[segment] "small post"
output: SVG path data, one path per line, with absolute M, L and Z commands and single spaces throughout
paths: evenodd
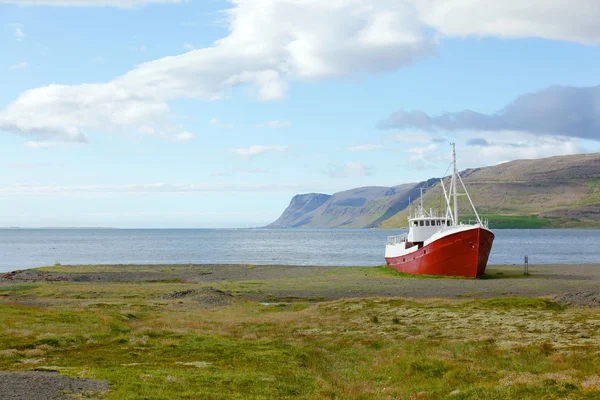
M 526 254 L 524 257 L 524 275 L 529 275 L 528 269 L 529 267 L 529 262 L 528 257 Z

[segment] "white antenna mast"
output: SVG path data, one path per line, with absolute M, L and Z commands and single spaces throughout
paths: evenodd
M 451 143 L 452 147 L 453 165 L 453 173 L 452 180 L 453 184 L 452 187 L 453 191 L 454 213 L 454 223 L 458 225 L 458 207 L 457 190 L 456 192 L 457 186 L 458 181 L 457 183 L 456 177 L 458 173 L 457 169 L 456 162 L 455 143 Z

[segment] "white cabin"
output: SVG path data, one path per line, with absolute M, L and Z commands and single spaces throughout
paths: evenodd
M 407 241 L 414 243 L 423 242 L 430 238 L 434 234 L 442 230 L 448 226 L 452 225 L 451 221 L 444 217 L 431 216 L 427 215 L 424 215 L 409 219 L 409 231 L 407 235 Z

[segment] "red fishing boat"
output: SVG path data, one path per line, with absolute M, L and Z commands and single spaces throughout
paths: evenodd
M 444 216 L 438 216 L 433 210 L 425 211 L 422 202 L 413 215 L 409 209 L 409 233 L 388 237 L 388 243 L 385 249 L 385 258 L 388 265 L 399 272 L 414 274 L 478 277 L 484 273 L 495 235 L 489 230 L 487 221 L 482 221 L 479 216 L 456 167 L 455 145 L 453 144 L 453 171 L 447 191 L 442 178 L 441 183 L 446 205 L 446 210 Z M 461 195 L 467 196 L 477 221 L 473 224 L 466 224 L 459 222 L 457 198 Z M 457 189 L 459 182 L 463 189 L 464 193 L 458 193 Z

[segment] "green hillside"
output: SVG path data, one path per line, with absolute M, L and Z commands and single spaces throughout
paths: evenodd
M 490 167 L 465 170 L 461 174 L 480 215 L 489 220 L 491 228 L 600 228 L 600 153 L 554 157 L 536 160 L 517 160 Z M 422 195 L 425 208 L 440 209 L 444 204 L 440 183 L 435 183 Z M 401 228 L 407 226 L 408 209 L 404 209 L 378 226 L 382 228 Z M 466 197 L 460 197 L 459 206 L 459 214 L 466 220 L 473 217 Z

